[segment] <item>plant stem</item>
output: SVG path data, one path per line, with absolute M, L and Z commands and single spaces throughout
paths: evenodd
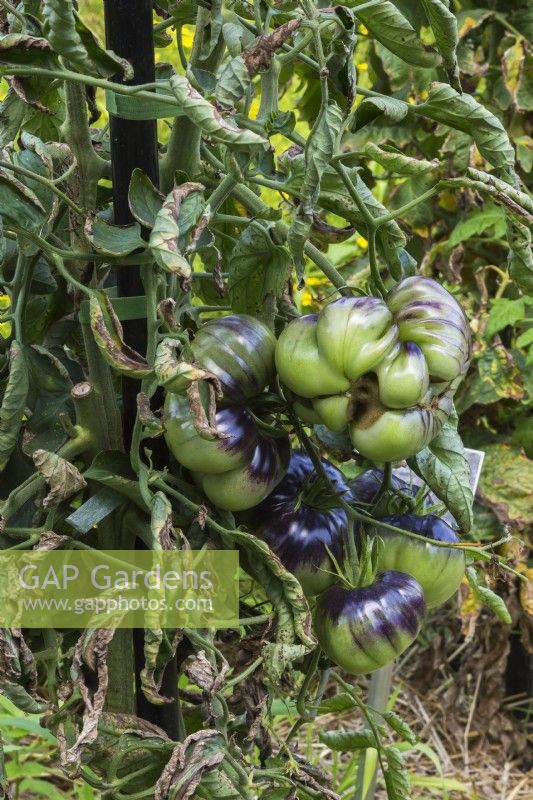
M 81 208 L 76 205 L 76 214 L 83 217 L 95 210 L 98 180 L 102 177 L 104 162 L 95 152 L 91 140 L 87 114 L 87 104 L 84 90 L 80 83 L 65 79 L 65 95 L 67 114 L 63 129 L 63 134 L 70 147 L 76 163 L 76 167 L 68 181 L 70 191 L 72 195 L 80 199 Z M 72 243 L 80 246 L 82 250 L 87 250 L 87 242 L 84 232 L 83 223 L 71 215 Z
M 196 176 L 200 167 L 200 149 L 202 133 L 199 127 L 187 117 L 182 116 L 175 119 L 173 123 L 167 147 L 167 151 L 160 164 L 160 176 L 161 188 L 164 193 L 171 191 L 176 171 L 182 170 L 190 177 Z M 199 5 L 197 12 L 195 34 L 189 64 L 191 68 L 197 65 L 200 61 L 204 37 L 204 30 L 210 20 L 210 10 Z M 223 51 L 217 44 L 209 59 L 202 61 L 202 68 L 215 72 Z
M 332 670 L 332 677 L 350 696 L 354 701 L 366 720 L 369 728 L 373 733 L 377 748 L 377 756 L 383 775 L 385 772 L 385 765 L 381 753 L 381 738 L 376 724 L 371 712 L 350 685 L 339 675 Z M 357 794 L 355 800 L 364 800 L 362 795 Z M 365 800 L 370 800 L 370 798 L 365 798 Z
M 371 279 L 374 284 L 376 289 L 382 297 L 386 297 L 387 291 L 380 274 L 377 256 L 376 239 L 376 228 L 372 227 L 369 231 L 368 236 L 368 248 L 369 260 Z
M 25 18 L 16 8 L 9 0 L 0 0 L 0 4 L 20 22 L 25 26 L 26 22 Z
M 0 501 L 0 515 L 4 520 L 8 520 L 35 495 L 44 488 L 46 481 L 39 473 L 34 473 L 12 491 L 5 500 Z M 59 450 L 57 454 L 66 460 L 70 460 L 78 456 L 87 451 L 91 444 L 93 434 L 89 431 L 76 427 L 76 437 L 65 443 Z
M 76 204 L 70 197 L 57 187 L 56 183 L 52 179 L 46 178 L 19 165 L 8 162 L 0 159 L 0 168 L 5 169 L 29 178 L 33 181 L 44 186 L 54 193 L 58 197 L 64 201 L 68 207 L 84 219 L 85 215 L 81 207 Z
M 369 715 L 386 711 L 391 690 L 394 665 L 394 660 L 388 664 L 372 673 L 368 697 L 368 704 L 371 708 Z M 357 774 L 357 780 L 355 800 L 373 800 L 377 779 L 377 760 L 373 752 L 366 750 L 361 753 Z
M 17 263 L 11 293 L 11 299 L 13 311 L 14 331 L 15 338 L 22 344 L 24 340 L 23 329 L 23 320 L 26 303 L 37 257 L 28 257 L 19 249 L 17 257 Z

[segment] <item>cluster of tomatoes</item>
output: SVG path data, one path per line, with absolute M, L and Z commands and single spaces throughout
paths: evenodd
M 236 512 L 252 533 L 265 540 L 289 571 L 295 575 L 314 606 L 315 633 L 325 653 L 351 674 L 367 673 L 384 665 L 408 647 L 417 636 L 427 608 L 442 604 L 456 591 L 464 572 L 464 556 L 457 544 L 457 533 L 441 519 L 430 513 L 390 513 L 392 496 L 413 497 L 410 487 L 395 478 L 384 493 L 381 489 L 383 474 L 374 468 L 348 484 L 339 470 L 325 460 L 315 464 L 305 452 L 292 449 L 289 434 L 271 424 L 267 403 L 260 405 L 266 389 L 279 378 L 285 399 L 305 425 L 323 424 L 334 432 L 345 432 L 360 454 L 376 464 L 404 459 L 423 449 L 441 430 L 452 409 L 453 396 L 468 367 L 471 354 L 469 326 L 461 306 L 441 285 L 429 278 L 415 277 L 402 280 L 385 298 L 344 297 L 328 305 L 320 314 L 301 317 L 288 324 L 278 339 L 259 321 L 247 315 L 232 315 L 207 321 L 198 331 L 186 356 L 209 377 L 197 385 L 202 414 L 211 418 L 211 426 L 201 425 L 185 381 L 174 381 L 165 401 L 165 438 L 173 455 L 190 473 L 206 497 L 218 507 Z M 373 513 L 350 534 L 350 507 Z M 354 548 L 363 561 L 372 549 L 372 568 L 353 569 Z M 218 399 L 214 408 L 214 385 Z

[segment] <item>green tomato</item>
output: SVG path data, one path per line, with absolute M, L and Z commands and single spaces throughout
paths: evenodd
M 378 570 L 395 570 L 407 573 L 416 579 L 422 588 L 428 608 L 437 607 L 443 604 L 457 591 L 465 572 L 465 558 L 462 549 L 435 546 L 432 541 L 445 542 L 454 545 L 459 543 L 459 538 L 453 529 L 443 519 L 431 514 L 420 516 L 409 514 L 385 517 L 380 521 L 425 537 L 427 541 L 421 541 L 384 528 L 377 524 L 369 530 L 370 535 L 379 536 L 382 540 L 382 546 L 378 548 L 377 565 Z
M 376 405 L 367 406 L 368 411 L 349 425 L 350 438 L 355 448 L 375 462 L 386 462 L 400 460 L 410 457 L 426 447 L 437 436 L 446 420 L 452 412 L 453 402 L 449 394 L 436 400 L 431 407 L 424 408 L 416 406 L 410 409 L 398 410 L 377 409 Z
M 413 577 L 402 572 L 388 571 L 377 574 L 373 583 L 365 586 L 349 589 L 337 583 L 327 589 L 319 596 L 314 617 L 315 632 L 320 645 L 327 655 L 348 673 L 358 675 L 371 672 L 384 666 L 405 650 L 415 639 L 421 627 L 426 611 L 426 605 L 421 587 Z
M 334 432 L 349 432 L 353 445 L 364 456 L 375 461 L 401 460 L 423 449 L 438 435 L 451 412 L 453 396 L 468 367 L 471 355 L 470 331 L 464 312 L 450 293 L 432 279 L 418 276 L 401 281 L 384 300 L 372 297 L 343 297 L 325 307 L 319 314 L 305 316 L 291 323 L 281 334 L 276 349 L 276 366 L 281 381 L 298 399 L 297 413 L 304 403 L 302 419 L 309 424 L 316 418 Z
M 225 400 L 242 403 L 262 392 L 275 376 L 274 357 L 276 342 L 275 336 L 263 323 L 248 315 L 229 315 L 229 316 L 208 320 L 198 331 L 190 347 L 194 363 L 213 374 L 220 383 Z M 189 384 L 187 379 L 171 386 L 173 392 L 185 391 Z

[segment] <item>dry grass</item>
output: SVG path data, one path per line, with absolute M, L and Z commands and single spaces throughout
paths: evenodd
M 533 701 L 524 695 L 505 697 L 505 670 L 509 649 L 510 629 L 483 612 L 470 640 L 464 638 L 454 607 L 439 612 L 428 631 L 426 640 L 418 643 L 397 664 L 394 680 L 395 692 L 392 698 L 394 710 L 403 717 L 420 739 L 419 745 L 405 750 L 404 755 L 411 782 L 413 800 L 533 800 Z M 351 793 L 343 794 L 342 778 L 350 770 L 351 754 L 344 754 L 339 758 L 318 741 L 320 731 L 340 729 L 357 730 L 364 726 L 358 711 L 319 716 L 312 725 L 312 735 L 304 726 L 298 745 L 300 752 L 313 763 L 318 764 L 337 775 L 333 788 L 351 800 Z M 387 796 L 382 783 L 378 783 L 376 800 L 386 800 Z

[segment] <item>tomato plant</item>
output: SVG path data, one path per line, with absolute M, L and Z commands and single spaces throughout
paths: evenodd
M 462 620 L 471 640 L 483 604 L 514 632 L 527 629 L 530 565 L 518 543 L 531 523 L 533 304 L 531 165 L 531 15 L 526 3 L 373 0 L 330 5 L 320 0 L 151 0 L 105 1 L 106 44 L 102 9 L 87 0 L 0 0 L 0 549 L 4 552 L 111 550 L 240 552 L 238 617 L 233 627 L 168 627 L 148 612 L 142 630 L 92 626 L 0 628 L 0 690 L 20 711 L 37 714 L 58 744 L 61 767 L 110 798 L 371 798 L 363 791 L 364 759 L 318 771 L 297 745 L 303 729 L 316 742 L 321 708 L 360 713 L 366 729 L 329 731 L 321 740 L 332 750 L 376 751 L 381 782 L 390 800 L 410 796 L 401 751 L 417 742 L 408 725 L 386 709 L 386 687 L 396 657 L 440 623 L 430 610 L 450 599 L 460 586 Z M 478 498 L 464 443 L 486 453 Z M 344 673 L 359 676 L 370 672 L 374 706 Z M 281 743 L 278 715 L 289 716 L 290 734 Z M 481 676 L 471 708 L 485 690 Z

